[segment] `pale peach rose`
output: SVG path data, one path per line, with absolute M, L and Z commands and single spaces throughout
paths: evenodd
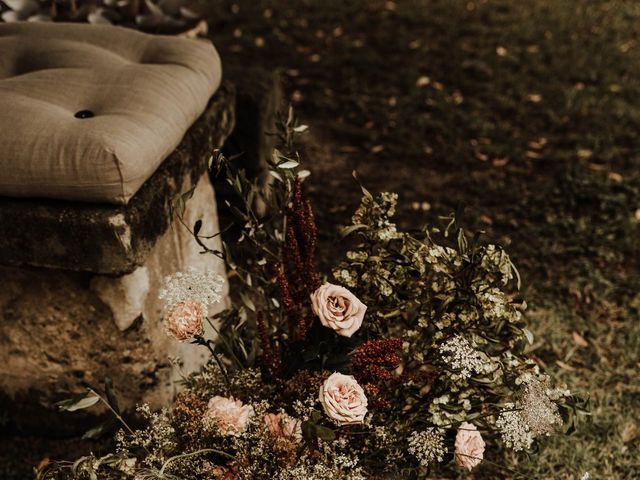
M 223 435 L 231 435 L 236 436 L 246 431 L 250 418 L 254 413 L 252 405 L 245 405 L 239 400 L 218 396 L 214 396 L 209 401 L 207 410 L 204 415 L 203 420 L 205 428 L 210 429 L 214 427 L 218 429 Z
M 336 421 L 341 425 L 348 424 L 362 423 L 367 412 L 367 408 L 368 402 L 363 389 L 357 382 L 353 376 L 346 375 L 335 372 L 324 383 L 320 389 L 319 399 L 327 416 Z
M 298 443 L 302 440 L 301 422 L 298 420 L 291 417 L 285 413 L 273 414 L 269 413 L 264 416 L 264 421 L 269 431 L 276 439 Z
M 467 422 L 463 422 L 460 426 L 457 433 L 455 441 L 455 462 L 462 467 L 466 468 L 470 471 L 482 461 L 485 448 L 485 443 L 480 433 L 475 426 Z
M 197 335 L 201 334 L 203 330 L 203 324 L 206 314 L 205 308 L 200 302 L 190 301 L 176 303 L 171 307 L 165 320 L 165 325 L 167 333 L 171 336 L 180 341 L 185 341 L 190 339 Z
M 314 292 L 311 297 L 312 310 L 319 318 L 323 326 L 334 329 L 338 335 L 350 337 L 359 329 L 362 324 L 367 307 L 347 289 L 343 287 L 329 283 L 325 283 Z

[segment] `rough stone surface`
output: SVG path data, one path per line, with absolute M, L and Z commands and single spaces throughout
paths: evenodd
M 44 267 L 76 271 L 118 275 L 130 273 L 143 264 L 157 240 L 169 227 L 169 212 L 172 198 L 182 191 L 176 180 L 188 174 L 194 182 L 206 169 L 208 159 L 213 149 L 221 146 L 235 124 L 235 88 L 228 83 L 224 83 L 211 100 L 205 112 L 188 131 L 181 143 L 174 152 L 142 187 L 126 206 L 115 206 L 58 201 L 0 198 L 0 264 L 7 265 Z
M 113 315 L 114 320 L 120 331 L 124 331 L 130 327 L 139 316 L 143 313 L 145 301 L 149 293 L 150 287 L 150 273 L 148 267 L 144 266 L 138 268 L 132 273 L 120 276 L 112 277 L 101 275 L 97 275 L 92 278 L 89 286 L 110 309 Z
M 169 356 L 182 358 L 184 372 L 194 371 L 206 361 L 208 354 L 203 348 L 177 342 L 166 335 L 161 319 L 163 307 L 157 296 L 166 275 L 191 266 L 202 269 L 215 269 L 224 275 L 224 263 L 214 256 L 200 254 L 200 248 L 185 228 L 176 221 L 157 240 L 146 256 L 145 264 L 133 273 L 122 276 L 110 276 L 43 268 L 0 267 L 3 284 L 0 295 L 0 404 L 17 428 L 51 434 L 69 433 L 82 425 L 83 413 L 60 414 L 52 406 L 54 402 L 80 392 L 88 386 L 99 387 L 106 376 L 112 377 L 124 409 L 130 411 L 137 402 L 145 401 L 156 407 L 166 404 L 176 392 L 179 372 L 169 364 Z M 207 173 L 201 175 L 193 197 L 187 204 L 184 220 L 191 226 L 198 218 L 203 220 L 202 234 L 216 233 L 218 229 L 214 194 Z M 185 174 L 175 187 L 186 190 L 192 186 L 191 175 Z

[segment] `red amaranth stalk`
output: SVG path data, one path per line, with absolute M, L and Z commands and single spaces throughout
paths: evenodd
M 289 335 L 292 340 L 305 340 L 309 325 L 313 320 L 305 315 L 305 304 L 308 308 L 311 294 L 320 286 L 320 278 L 315 269 L 315 254 L 317 238 L 317 230 L 310 201 L 304 199 L 301 181 L 297 179 L 295 185 L 291 205 L 287 211 L 288 223 L 283 250 L 283 264 L 276 267 L 276 274 L 289 326 Z
M 256 324 L 263 354 L 265 365 L 270 372 L 273 373 L 277 372 L 280 368 L 280 359 L 274 352 L 271 347 L 265 324 L 264 317 L 262 312 L 258 312 L 256 319 Z

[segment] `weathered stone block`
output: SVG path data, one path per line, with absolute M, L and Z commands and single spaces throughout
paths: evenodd
M 179 343 L 167 336 L 162 325 L 162 304 L 157 297 L 165 276 L 191 266 L 201 269 L 213 269 L 224 275 L 224 263 L 212 255 L 201 255 L 199 247 L 185 228 L 176 222 L 158 237 L 146 256 L 144 264 L 129 274 L 115 276 L 42 268 L 1 266 L 3 287 L 0 291 L 0 390 L 10 411 L 10 417 L 23 429 L 36 429 L 41 433 L 62 433 L 74 427 L 83 415 L 57 414 L 52 406 L 54 402 L 79 392 L 88 386 L 99 387 L 105 376 L 111 377 L 118 391 L 124 409 L 130 410 L 136 402 L 148 402 L 155 408 L 167 403 L 177 390 L 178 371 L 170 365 L 170 356 L 182 359 L 184 372 L 194 371 L 206 361 L 208 353 L 200 347 Z M 201 175 L 192 199 L 186 204 L 185 221 L 191 225 L 199 218 L 203 221 L 202 234 L 214 234 L 218 229 L 214 194 L 207 173 Z M 185 190 L 191 187 L 191 178 L 188 174 L 176 182 L 176 189 Z

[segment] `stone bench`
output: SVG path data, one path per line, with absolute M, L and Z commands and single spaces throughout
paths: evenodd
M 214 193 L 207 172 L 207 161 L 213 150 L 221 146 L 234 127 L 235 88 L 220 81 L 220 62 L 210 42 L 149 35 L 109 26 L 26 24 L 0 25 L 0 274 L 4 280 L 0 295 L 0 405 L 26 428 L 42 428 L 43 419 L 53 403 L 88 386 L 99 386 L 106 375 L 112 378 L 126 409 L 142 400 L 158 407 L 175 394 L 178 372 L 170 365 L 169 357 L 180 357 L 186 372 L 197 369 L 207 358 L 200 350 L 174 341 L 165 335 L 157 293 L 165 276 L 191 266 L 225 272 L 222 262 L 210 255 L 203 255 L 187 231 L 170 216 L 170 207 L 175 196 L 196 186 L 194 196 L 187 204 L 185 219 L 189 225 L 202 218 L 204 235 L 218 232 Z M 59 414 L 45 416 L 50 429 L 60 431 L 67 419 Z

